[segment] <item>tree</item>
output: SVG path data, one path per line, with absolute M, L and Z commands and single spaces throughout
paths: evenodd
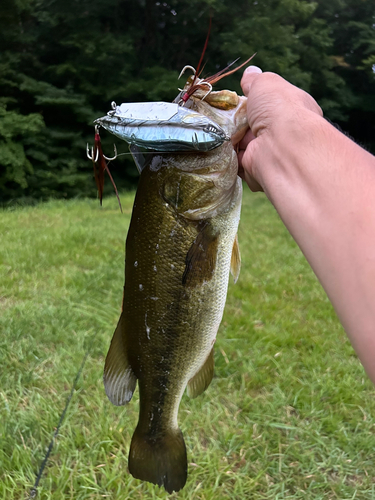
M 254 62 L 264 70 L 277 72 L 314 95 L 330 119 L 337 121 L 357 139 L 374 150 L 375 81 L 373 72 L 375 3 L 371 0 L 337 0 L 312 2 L 305 0 L 236 0 L 172 0 L 165 2 L 146 0 L 81 0 L 4 0 L 0 6 L 0 154 L 0 199 L 6 200 L 23 197 L 44 198 L 95 195 L 96 189 L 92 179 L 92 167 L 84 154 L 86 143 L 93 140 L 93 120 L 109 111 L 111 102 L 172 100 L 178 91 L 177 74 L 185 64 L 197 65 L 206 38 L 209 20 L 212 15 L 212 27 L 203 75 L 212 74 L 240 56 L 242 62 L 257 51 Z M 111 170 L 119 187 L 133 185 L 137 177 L 136 170 L 129 156 L 123 155 L 113 164 Z M 218 85 L 239 91 L 240 75 L 232 75 Z M 113 137 L 102 133 L 104 151 L 111 156 Z M 116 141 L 120 153 L 128 153 L 127 144 Z

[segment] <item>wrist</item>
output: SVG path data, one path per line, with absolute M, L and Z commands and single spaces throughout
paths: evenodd
M 252 165 L 254 176 L 283 218 L 286 210 L 294 211 L 293 216 L 299 218 L 301 210 L 308 210 L 312 217 L 315 210 L 322 211 L 327 210 L 332 201 L 334 207 L 336 203 L 335 197 L 340 195 L 339 188 L 342 196 L 347 196 L 348 179 L 344 171 L 356 164 L 348 164 L 347 157 L 351 155 L 352 148 L 360 149 L 357 145 L 341 133 L 322 117 L 310 110 L 298 108 L 276 123 L 269 130 L 260 134 L 254 142 L 254 153 L 252 157 Z

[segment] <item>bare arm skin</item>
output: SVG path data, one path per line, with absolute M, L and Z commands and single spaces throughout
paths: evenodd
M 325 290 L 361 361 L 371 380 L 375 383 L 375 158 L 333 127 L 323 118 L 321 109 L 311 96 L 273 73 L 262 73 L 258 68 L 250 67 L 245 72 L 241 82 L 244 93 L 248 96 L 248 118 L 250 129 L 240 144 L 239 159 L 242 176 L 253 191 L 263 190 L 276 209 L 284 223 L 304 254 Z

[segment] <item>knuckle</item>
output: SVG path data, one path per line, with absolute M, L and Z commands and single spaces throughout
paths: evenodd
M 315 112 L 321 116 L 323 116 L 323 112 L 322 109 L 314 98 L 309 94 L 305 92 L 304 98 L 305 106 L 312 111 Z

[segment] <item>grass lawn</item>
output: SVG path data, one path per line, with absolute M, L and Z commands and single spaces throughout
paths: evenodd
M 102 382 L 104 360 L 119 314 L 122 295 L 124 267 L 124 244 L 132 207 L 133 193 L 121 196 L 125 214 L 120 214 L 115 197 L 105 199 L 103 208 L 94 200 L 45 203 L 35 207 L 0 211 L 0 499 L 27 499 L 86 350 L 90 352 L 38 489 L 38 499 L 186 499 L 193 500 L 249 499 L 253 500 L 296 499 L 375 499 L 375 391 L 362 369 L 328 300 L 305 260 L 264 195 L 251 193 L 246 188 L 239 235 L 242 258 L 242 269 L 238 284 L 230 285 L 225 313 L 216 344 L 215 377 L 207 391 L 194 401 L 185 396 L 180 406 L 179 419 L 188 450 L 189 476 L 185 488 L 178 494 L 168 495 L 162 488 L 135 480 L 127 471 L 127 456 L 132 434 L 137 422 L 138 400 L 137 392 L 127 407 L 115 407 L 106 399 Z

